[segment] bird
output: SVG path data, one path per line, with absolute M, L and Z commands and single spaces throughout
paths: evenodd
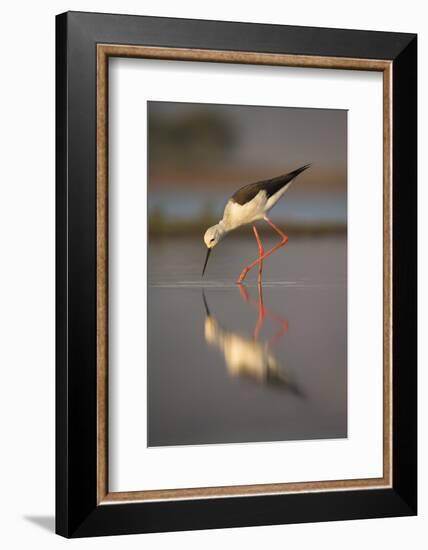
M 259 307 L 259 318 L 256 324 L 253 338 L 248 337 L 236 331 L 226 330 L 211 313 L 204 292 L 202 294 L 205 310 L 204 332 L 206 343 L 211 347 L 217 348 L 223 355 L 228 374 L 232 377 L 241 377 L 258 383 L 276 387 L 290 392 L 302 398 L 304 394 L 294 380 L 291 374 L 282 367 L 271 349 L 288 331 L 288 322 L 264 307 L 261 286 L 259 286 L 259 299 L 258 303 L 253 302 L 245 288 L 242 284 L 241 296 L 245 303 L 252 303 Z M 268 341 L 259 338 L 265 314 L 270 316 L 273 321 L 280 324 L 280 330 Z
M 203 278 L 211 252 L 228 233 L 241 226 L 253 223 L 253 230 L 259 250 L 259 257 L 241 271 L 237 283 L 241 284 L 245 279 L 249 271 L 258 264 L 259 266 L 258 282 L 261 283 L 262 278 L 263 260 L 285 245 L 288 241 L 287 235 L 273 223 L 267 215 L 271 208 L 275 205 L 288 189 L 297 176 L 309 168 L 312 164 L 306 164 L 290 172 L 273 178 L 248 184 L 240 188 L 230 197 L 225 206 L 222 219 L 215 225 L 207 229 L 204 235 L 204 241 L 207 248 L 207 252 L 202 272 Z M 264 220 L 278 233 L 281 239 L 279 243 L 265 253 L 258 231 L 254 222 Z

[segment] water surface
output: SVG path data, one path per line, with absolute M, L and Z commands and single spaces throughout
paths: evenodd
M 255 269 L 248 275 L 245 288 L 234 283 L 243 266 L 258 255 L 254 240 L 229 236 L 212 253 L 204 280 L 200 275 L 205 252 L 200 238 L 152 239 L 149 246 L 148 301 L 148 446 L 256 442 L 347 437 L 347 397 L 346 236 L 333 236 L 316 238 L 292 237 L 285 248 L 265 261 L 262 292 L 257 285 Z M 265 249 L 277 241 L 264 238 Z

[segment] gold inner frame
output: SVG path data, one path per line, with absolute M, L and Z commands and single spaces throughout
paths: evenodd
M 97 49 L 97 504 L 102 505 L 112 503 L 175 499 L 229 497 L 304 492 L 385 488 L 392 485 L 392 261 L 392 61 L 295 55 L 157 47 L 98 44 Z M 121 492 L 109 492 L 108 485 L 108 61 L 109 57 L 124 57 L 190 61 L 319 68 L 376 71 L 383 73 L 383 476 L 379 478 L 297 482 L 231 486 Z

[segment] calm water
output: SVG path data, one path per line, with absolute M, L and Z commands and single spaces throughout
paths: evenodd
M 347 377 L 346 236 L 314 238 L 292 237 L 286 247 L 265 261 L 263 290 L 260 294 L 256 281 L 256 270 L 249 273 L 246 286 L 241 288 L 234 283 L 242 267 L 258 255 L 254 240 L 229 237 L 212 253 L 204 280 L 200 276 L 205 251 L 201 239 L 153 240 L 149 249 L 148 330 L 148 442 L 150 446 L 335 438 L 347 437 Z M 263 238 L 266 249 L 277 241 Z

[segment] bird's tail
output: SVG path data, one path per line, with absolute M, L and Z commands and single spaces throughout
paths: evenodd
M 289 176 L 292 176 L 293 179 L 299 175 L 301 173 L 311 167 L 312 163 L 309 163 L 289 173 Z

